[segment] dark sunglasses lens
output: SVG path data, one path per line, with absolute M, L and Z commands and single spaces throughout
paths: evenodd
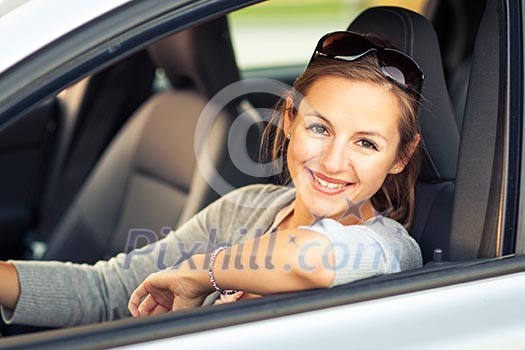
M 411 88 L 417 88 L 422 84 L 423 75 L 418 65 L 408 56 L 399 51 L 391 49 L 385 49 L 381 51 L 380 58 L 384 66 L 383 68 L 383 72 L 401 84 Z
M 330 56 L 351 56 L 358 55 L 374 47 L 367 39 L 357 34 L 346 32 L 336 32 L 326 36 L 319 44 L 318 50 Z
M 382 66 L 381 69 L 384 74 L 404 86 L 407 86 L 405 79 L 405 76 L 402 71 L 395 67 L 391 66 Z

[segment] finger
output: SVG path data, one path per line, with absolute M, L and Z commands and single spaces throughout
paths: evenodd
M 148 294 L 142 301 L 138 307 L 138 311 L 139 317 L 142 317 L 150 315 L 150 314 L 159 304 L 151 294 Z
M 250 293 L 246 293 L 239 299 L 244 300 L 255 299 L 263 297 L 262 295 Z
M 168 310 L 169 310 L 173 302 L 174 297 L 173 296 L 170 292 L 162 290 L 154 290 L 150 293 L 150 297 L 155 300 L 158 305 L 162 306 Z
M 165 306 L 159 304 L 159 305 L 152 310 L 150 314 L 151 315 L 155 315 L 167 313 L 171 310 L 170 309 L 165 307 Z
M 165 313 L 169 311 L 173 302 L 173 298 L 170 294 L 166 294 L 161 291 L 154 291 L 145 297 L 141 302 L 138 308 L 138 313 L 140 317 L 153 315 L 157 313 Z
M 245 293 L 244 291 L 238 291 L 238 292 L 232 295 L 234 301 L 236 301 L 243 297 Z
M 158 303 L 164 307 L 169 310 L 173 304 L 174 296 L 171 292 L 165 290 L 161 290 L 154 294 L 154 295 L 158 302 Z
M 172 303 L 171 311 L 176 311 L 188 309 L 197 307 L 202 306 L 203 300 L 204 302 L 205 297 L 192 298 L 178 297 L 176 296 L 173 300 L 173 305 Z
M 129 301 L 128 305 L 128 309 L 132 315 L 134 317 L 135 317 L 139 316 L 138 312 L 138 308 L 142 300 L 145 296 L 149 294 L 144 285 L 144 283 L 142 283 L 132 294 Z

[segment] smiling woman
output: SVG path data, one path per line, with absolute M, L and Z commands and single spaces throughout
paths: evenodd
M 419 143 L 417 107 L 423 76 L 416 62 L 379 38 L 351 32 L 334 32 L 321 37 L 307 70 L 296 80 L 293 91 L 283 99 L 274 117 L 274 122 L 282 127 L 274 134 L 274 159 L 286 155 L 287 172 L 295 188 L 266 185 L 246 187 L 233 192 L 234 204 L 218 203 L 201 212 L 200 225 L 192 223 L 193 229 L 208 226 L 215 211 L 229 217 L 235 212 L 247 231 L 267 233 L 247 241 L 232 231 L 228 240 L 231 248 L 220 247 L 210 254 L 195 255 L 175 268 L 152 274 L 134 291 L 128 306 L 133 316 L 144 316 L 195 307 L 202 304 L 206 296 L 215 290 L 223 295 L 234 295 L 233 299 L 222 298 L 223 302 L 276 293 L 335 286 L 368 277 L 421 267 L 422 262 L 419 247 L 401 224 L 408 228 L 412 222 L 414 203 L 414 185 L 420 166 L 417 157 L 411 161 Z M 249 219 L 256 201 L 275 196 L 273 208 L 257 213 L 256 217 L 264 217 L 265 225 Z M 272 128 L 265 133 L 268 142 Z

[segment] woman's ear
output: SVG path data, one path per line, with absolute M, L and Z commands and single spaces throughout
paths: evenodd
M 284 134 L 285 136 L 291 133 L 291 131 L 293 120 L 293 107 L 294 109 L 293 102 L 291 98 L 292 97 L 287 97 L 285 101 L 285 106 L 283 116 L 283 128 Z
M 400 160 L 394 164 L 389 173 L 392 174 L 397 174 L 402 172 L 408 163 L 415 151 L 421 139 L 420 134 L 416 134 L 413 141 L 412 142 L 409 146 L 408 154 L 406 158 Z

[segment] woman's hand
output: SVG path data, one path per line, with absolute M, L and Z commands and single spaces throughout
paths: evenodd
M 335 258 L 328 239 L 321 234 L 312 231 L 292 229 L 269 234 L 235 245 L 216 256 L 213 270 L 215 282 L 223 289 L 244 291 L 239 300 L 249 299 L 264 295 L 270 294 L 329 287 L 335 277 L 334 265 Z M 201 306 L 206 296 L 215 290 L 210 282 L 205 255 L 196 255 L 191 257 L 193 264 L 184 262 L 175 270 L 167 270 L 150 275 L 132 294 L 128 307 L 133 316 L 145 316 Z M 289 237 L 295 238 L 292 242 Z
M 203 299 L 199 294 L 194 292 L 190 284 L 178 275 L 177 270 L 165 270 L 150 275 L 132 294 L 128 305 L 128 308 L 134 317 L 138 317 L 158 314 L 195 307 L 202 303 Z
M 246 300 L 255 299 L 263 297 L 262 295 L 244 292 L 245 291 L 238 291 L 238 292 L 232 295 L 227 295 L 221 294 L 219 298 L 214 302 L 215 305 L 219 304 L 223 304 L 230 303 L 242 300 Z
M 146 278 L 132 294 L 128 304 L 128 308 L 133 317 L 140 317 L 165 313 L 172 311 L 182 310 L 201 306 L 205 298 L 213 289 L 209 284 L 207 271 L 201 270 L 190 269 L 187 263 L 183 263 L 175 269 L 168 269 L 152 274 Z M 196 259 L 200 260 L 205 256 L 193 256 L 194 260 Z

